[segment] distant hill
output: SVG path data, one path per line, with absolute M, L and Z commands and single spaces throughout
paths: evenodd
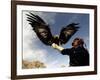
M 22 64 L 22 68 L 25 69 L 26 69 L 39 68 L 46 68 L 45 64 L 42 62 L 38 61 L 34 61 L 30 62 L 30 61 L 23 60 Z

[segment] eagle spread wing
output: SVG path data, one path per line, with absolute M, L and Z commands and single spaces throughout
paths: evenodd
M 63 28 L 62 29 L 60 33 L 60 36 L 59 37 L 55 36 L 52 36 L 49 26 L 50 25 L 47 25 L 45 21 L 37 15 L 33 14 L 34 13 L 30 13 L 25 15 L 27 15 L 27 20 L 29 23 L 33 28 L 33 29 L 38 37 L 44 44 L 48 45 L 52 45 L 54 43 L 59 44 L 57 45 L 61 44 L 59 45 L 67 43 L 72 36 L 76 33 L 76 30 L 77 32 L 79 27 L 75 25 L 79 25 L 75 23 L 72 23 L 67 26 Z
M 46 24 L 44 20 L 39 17 L 38 15 L 34 15 L 33 13 L 26 14 L 27 16 L 27 21 L 29 21 L 29 23 L 33 28 L 33 29 L 38 37 L 43 43 L 47 45 L 51 45 L 52 43 L 52 38 L 53 38 L 50 30 L 49 25 Z
M 77 32 L 79 27 L 78 26 L 77 27 L 78 23 L 72 23 L 68 25 L 67 26 L 62 28 L 61 33 L 60 31 L 59 42 L 60 44 L 64 44 L 68 42 L 71 37 Z

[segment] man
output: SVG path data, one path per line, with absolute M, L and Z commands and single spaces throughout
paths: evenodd
M 84 41 L 80 38 L 75 38 L 72 43 L 72 48 L 68 49 L 64 49 L 63 47 L 56 45 L 58 44 L 53 43 L 52 46 L 54 48 L 62 52 L 60 53 L 64 55 L 69 55 L 70 61 L 70 66 L 88 66 L 89 64 L 89 55 L 88 51 L 84 48 Z

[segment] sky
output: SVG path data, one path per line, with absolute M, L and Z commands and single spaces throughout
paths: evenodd
M 58 51 L 54 49 L 50 46 L 47 46 L 42 43 L 38 38 L 34 31 L 33 31 L 31 26 L 28 22 L 27 19 L 26 14 L 29 14 L 29 12 L 33 12 L 32 13 L 37 15 L 41 17 L 46 23 L 50 25 L 50 28 L 53 35 L 59 35 L 61 29 L 66 26 L 71 23 L 79 23 L 79 27 L 80 27 L 79 31 L 76 32 L 68 42 L 64 45 L 62 46 L 65 48 L 71 48 L 71 44 L 74 38 L 79 37 L 83 39 L 84 39 L 86 45 L 85 46 L 89 51 L 89 14 L 71 13 L 65 13 L 55 12 L 57 13 L 53 12 L 42 12 L 28 11 L 24 11 L 22 12 L 23 18 L 22 16 L 23 26 L 22 24 L 23 31 L 23 35 L 22 33 L 23 37 L 23 60 L 27 60 L 29 61 L 36 60 L 41 61 L 46 64 L 47 68 L 58 68 L 64 66 L 68 67 L 69 65 L 69 56 L 65 55 L 63 55 Z

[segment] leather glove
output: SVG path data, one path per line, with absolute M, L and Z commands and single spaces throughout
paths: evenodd
M 64 48 L 54 43 L 52 45 L 53 48 L 58 50 L 61 51 L 64 49 Z
M 54 47 L 56 50 L 58 45 L 54 43 L 52 45 L 53 49 Z

